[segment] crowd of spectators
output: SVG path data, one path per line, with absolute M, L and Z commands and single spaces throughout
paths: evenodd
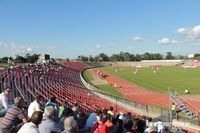
M 150 118 L 133 116 L 130 112 L 126 114 L 122 112 L 117 112 L 113 110 L 113 106 L 108 109 L 100 110 L 99 109 L 95 112 L 83 112 L 77 104 L 70 108 L 67 102 L 63 101 L 62 105 L 60 107 L 57 105 L 55 97 L 51 97 L 47 103 L 43 106 L 40 105 L 40 101 L 41 97 L 39 94 L 35 99 L 29 106 L 27 110 L 24 109 L 24 102 L 21 97 L 17 97 L 14 99 L 14 103 L 11 107 L 7 107 L 4 115 L 0 126 L 3 133 L 17 133 L 15 132 L 22 133 L 158 133 L 170 133 L 170 127 L 166 126 L 161 120 L 154 121 Z M 4 96 L 4 100 L 0 99 L 0 104 L 4 109 L 8 103 L 7 104 L 6 98 L 8 97 Z M 10 92 L 9 88 L 5 88 L 1 95 L 5 94 Z

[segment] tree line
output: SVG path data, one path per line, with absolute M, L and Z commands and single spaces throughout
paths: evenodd
M 102 53 L 101 53 L 95 56 L 94 57 L 90 55 L 88 56 L 81 55 L 77 57 L 78 62 L 79 61 L 88 62 L 86 61 L 90 62 L 94 62 L 107 61 L 123 61 L 121 62 L 126 61 L 133 61 L 150 60 L 166 60 L 183 59 L 189 59 L 187 58 L 189 57 L 180 55 L 176 56 L 171 53 L 172 52 L 167 52 L 165 56 L 159 53 L 151 53 L 147 52 L 143 54 L 134 54 L 127 52 L 121 52 L 117 54 L 113 54 L 110 56 L 106 55 L 108 54 Z
M 102 53 L 101 53 L 93 57 L 94 56 L 90 56 L 92 55 L 86 56 L 82 55 L 78 56 L 76 60 L 86 62 L 92 62 L 109 61 L 133 61 L 150 60 L 166 60 L 183 59 L 188 59 L 188 57 L 186 56 L 180 55 L 176 56 L 171 53 L 172 52 L 167 52 L 166 55 L 163 55 L 159 53 L 151 53 L 147 52 L 143 54 L 134 54 L 127 52 L 121 52 L 117 54 L 113 54 L 110 56 L 106 55 L 108 54 Z M 39 55 L 39 54 L 32 54 L 27 53 L 25 56 L 17 55 L 16 54 L 15 58 L 11 57 L 7 57 L 7 56 L 0 58 L 0 63 L 8 63 L 8 60 L 11 60 L 15 62 L 16 63 L 33 63 L 37 62 Z M 200 53 L 196 53 L 193 58 L 190 59 L 200 60 Z M 69 60 L 68 57 L 67 59 Z
M 14 61 L 16 63 L 33 63 L 37 62 L 39 55 L 40 54 L 36 54 L 30 55 L 29 53 L 24 56 L 18 55 L 17 54 L 15 58 L 11 57 L 7 57 L 7 56 L 0 58 L 0 63 L 8 63 L 8 60 Z

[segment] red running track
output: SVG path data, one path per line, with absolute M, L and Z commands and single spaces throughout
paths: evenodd
M 108 75 L 106 78 L 106 79 L 110 85 L 111 84 L 114 87 L 128 99 L 128 100 L 136 102 L 141 104 L 157 106 L 167 106 L 169 107 L 170 102 L 169 95 L 167 94 L 156 92 L 145 89 L 119 77 L 111 74 L 109 72 L 102 70 L 101 70 L 104 74 Z M 200 110 L 200 103 L 199 101 L 187 100 L 190 104 L 198 110 Z

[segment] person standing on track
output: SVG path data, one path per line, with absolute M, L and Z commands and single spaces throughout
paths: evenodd
M 176 117 L 176 106 L 174 102 L 171 107 L 172 117 L 172 119 Z

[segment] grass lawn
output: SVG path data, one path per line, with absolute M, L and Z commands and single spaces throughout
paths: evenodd
M 94 79 L 93 78 L 91 74 L 89 69 L 88 69 L 84 71 L 83 74 L 84 79 L 89 83 L 95 86 L 99 89 L 104 91 L 105 92 L 114 96 L 115 96 L 119 97 L 124 98 L 122 94 L 117 91 L 116 89 L 111 86 L 107 84 L 95 85 L 90 82 Z
M 5 68 L 9 65 L 6 63 L 0 63 L 0 67 Z
M 96 87 L 106 92 L 107 93 L 112 95 L 115 96 L 122 98 L 124 98 L 122 94 L 117 91 L 116 89 L 109 85 L 105 84 L 106 85 L 95 85 Z
M 156 70 L 156 68 L 146 67 L 147 68 L 116 68 L 106 67 L 103 69 L 111 73 L 129 81 L 144 87 L 144 88 L 149 89 L 156 91 L 163 92 L 168 92 L 168 88 L 175 90 L 180 93 L 183 94 L 185 89 L 187 88 L 192 94 L 200 93 L 200 69 L 198 68 L 193 68 L 195 69 L 190 68 L 186 68 L 186 69 L 179 67 L 161 67 L 154 75 L 154 70 Z M 138 73 L 134 75 L 134 72 L 138 69 Z
M 88 69 L 84 71 L 83 74 L 84 79 L 89 83 L 91 83 L 91 82 L 93 79 L 90 73 L 89 69 Z

